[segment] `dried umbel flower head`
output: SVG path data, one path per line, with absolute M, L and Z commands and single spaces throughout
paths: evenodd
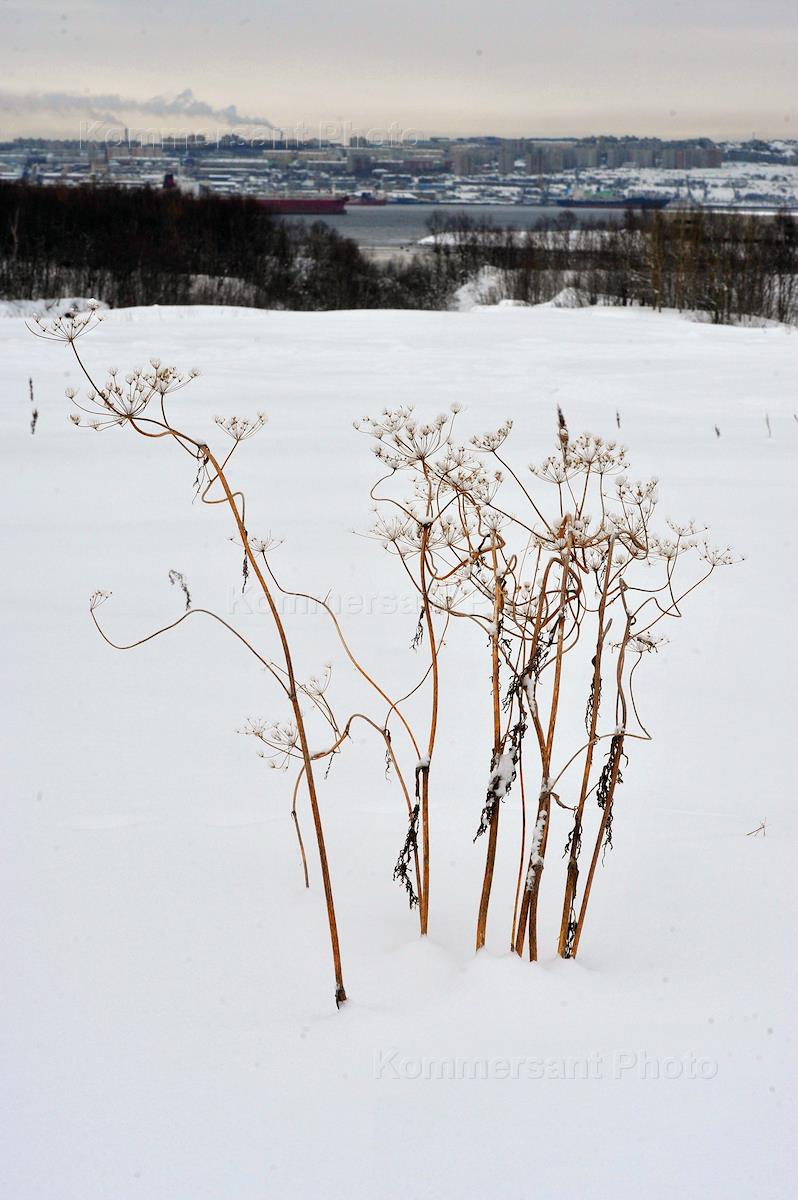
M 251 418 L 234 416 L 226 418 L 218 416 L 214 418 L 215 424 L 229 436 L 236 443 L 244 441 L 258 433 L 266 425 L 268 418 L 264 413 L 258 412 L 255 418 Z
M 384 517 L 379 513 L 372 528 L 372 535 L 380 541 L 386 549 L 393 548 L 398 549 L 401 553 L 402 547 L 417 548 L 419 542 L 417 522 L 414 522 L 410 516 L 392 516 Z
M 628 469 L 627 450 L 613 441 L 606 441 L 600 437 L 587 433 L 583 433 L 569 443 L 566 456 L 569 467 L 579 470 L 590 469 L 601 475 L 609 474 Z
M 607 441 L 590 433 L 582 433 L 575 439 L 571 439 L 567 430 L 560 427 L 558 433 L 559 453 L 548 457 L 539 465 L 533 464 L 529 466 L 530 472 L 545 481 L 563 485 L 576 475 L 591 474 L 601 477 L 628 469 L 627 450 L 614 441 Z
M 569 477 L 568 467 L 562 456 L 550 455 L 538 465 L 534 464 L 529 465 L 529 471 L 538 478 L 544 481 L 559 485 L 565 483 Z M 579 469 L 575 467 L 573 473 Z
M 475 449 L 493 452 L 500 448 L 506 440 L 512 428 L 512 420 L 507 420 L 496 429 L 471 437 L 471 444 Z
M 376 418 L 365 416 L 352 423 L 356 431 L 366 433 L 376 438 L 381 438 L 397 433 L 405 428 L 407 422 L 412 419 L 413 406 L 400 406 L 395 409 L 384 408 L 380 416 Z
M 110 368 L 103 386 L 90 387 L 84 399 L 78 400 L 80 393 L 72 387 L 65 389 L 66 396 L 87 418 L 81 418 L 73 414 L 70 418 L 75 425 L 92 428 L 96 430 L 135 421 L 142 417 L 152 400 L 157 397 L 160 402 L 162 418 L 165 398 L 184 387 L 200 374 L 196 367 L 185 373 L 172 366 L 161 366 L 157 359 L 152 361 L 158 364 L 150 369 L 136 368 L 121 378 L 117 368 Z
M 271 550 L 279 548 L 283 543 L 283 539 L 277 538 L 270 533 L 265 538 L 249 538 L 249 543 L 252 550 L 256 553 L 265 557 Z
M 453 407 L 450 415 L 440 413 L 431 421 L 421 424 L 414 418 L 412 406 L 401 406 L 395 409 L 387 409 L 377 418 L 366 417 L 354 422 L 355 429 L 371 436 L 375 440 L 374 454 L 393 471 L 408 467 L 423 468 L 450 445 L 451 433 L 457 413 Z
M 266 749 L 259 751 L 260 756 L 266 760 L 271 768 L 279 770 L 286 770 L 292 760 L 302 758 L 300 739 L 298 729 L 294 721 L 272 722 L 249 719 L 239 733 L 257 738 Z
M 310 676 L 306 682 L 300 684 L 301 690 L 308 696 L 313 699 L 322 697 L 328 689 L 331 680 L 332 672 L 332 664 L 326 663 L 319 674 Z
M 730 547 L 714 547 L 705 542 L 702 549 L 701 558 L 712 567 L 733 565 L 742 559 L 736 557 Z
M 113 594 L 109 591 L 97 590 L 90 595 L 89 602 L 89 606 L 90 612 L 94 612 L 99 607 Z
M 628 644 L 630 650 L 639 654 L 653 653 L 657 652 L 660 646 L 667 644 L 668 639 L 662 636 L 646 632 L 630 637 Z
M 27 326 L 35 336 L 48 340 L 72 344 L 81 336 L 97 326 L 103 320 L 103 314 L 99 309 L 99 301 L 89 299 L 86 311 L 69 310 L 60 316 L 47 318 L 39 314 L 34 314 Z

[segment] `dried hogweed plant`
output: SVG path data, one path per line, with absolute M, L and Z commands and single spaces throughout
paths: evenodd
M 265 423 L 265 416 L 216 418 L 217 427 L 232 441 L 232 447 L 222 456 L 174 424 L 169 413 L 170 398 L 198 375 L 196 369 L 184 374 L 154 358 L 147 369 L 138 368 L 123 376 L 113 368 L 102 383 L 95 382 L 76 343 L 102 319 L 94 303 L 86 313 L 69 312 L 50 321 L 35 317 L 30 328 L 40 338 L 65 344 L 72 353 L 89 388 L 85 396 L 70 388 L 66 394 L 78 411 L 69 416 L 74 424 L 100 431 L 113 427 L 125 427 L 144 438 L 161 439 L 180 448 L 193 461 L 195 491 L 204 503 L 226 505 L 232 518 L 237 540 L 242 549 L 244 583 L 252 572 L 263 595 L 280 645 L 277 661 L 263 656 L 225 620 L 209 610 L 193 607 L 185 580 L 179 572 L 170 572 L 170 581 L 179 585 L 187 606 L 181 618 L 136 642 L 124 645 L 113 642 L 102 628 L 96 612 L 110 593 L 98 592 L 91 597 L 90 610 L 97 629 L 109 644 L 119 649 L 132 649 L 201 613 L 224 625 L 262 664 L 286 699 L 291 711 L 291 722 L 275 726 L 270 732 L 250 729 L 280 753 L 301 760 L 301 772 L 311 808 L 325 898 L 334 969 L 336 1005 L 346 1002 L 337 923 L 314 765 L 319 756 L 312 751 L 302 700 L 308 699 L 329 718 L 323 685 L 303 684 L 297 679 L 287 632 L 276 601 L 276 591 L 263 564 L 264 545 L 252 538 L 247 528 L 245 496 L 228 481 L 229 465 L 240 444 L 257 434 Z M 305 873 L 308 867 L 300 834 L 300 845 Z M 296 790 L 293 815 L 296 822 Z
M 358 424 L 374 438 L 376 456 L 385 470 L 371 492 L 378 509 L 375 533 L 399 559 L 419 598 L 418 642 L 427 633 L 431 680 L 429 753 L 420 761 L 423 894 L 428 906 L 430 825 L 429 780 L 441 694 L 438 672 L 443 629 L 454 620 L 466 621 L 480 632 L 489 657 L 491 688 L 490 768 L 475 839 L 486 836 L 485 866 L 476 924 L 476 949 L 485 945 L 502 805 L 516 781 L 521 799 L 520 847 L 510 942 L 516 953 L 538 957 L 538 899 L 555 813 L 567 813 L 566 866 L 557 950 L 565 958 L 577 954 L 597 865 L 604 849 L 612 846 L 614 802 L 630 742 L 651 738 L 640 718 L 634 687 L 637 667 L 661 642 L 661 622 L 682 616 L 681 602 L 732 556 L 728 550 L 711 550 L 695 526 L 669 523 L 665 534 L 655 532 L 652 524 L 657 501 L 657 482 L 630 483 L 626 449 L 586 433 L 573 439 L 559 409 L 556 452 L 522 478 L 504 456 L 512 422 L 473 438 L 466 449 L 453 442 L 456 411 L 422 424 L 406 406 Z M 572 711 L 581 690 L 585 732 L 581 746 L 560 749 L 557 733 L 564 706 Z M 593 799 L 597 813 L 583 886 L 579 888 L 588 803 Z M 537 762 L 536 806 L 528 821 L 526 800 L 530 753 Z M 692 574 L 682 582 L 685 559 L 693 561 Z

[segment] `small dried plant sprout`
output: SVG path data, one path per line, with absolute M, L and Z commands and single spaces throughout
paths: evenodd
M 311 748 L 303 708 L 307 691 L 296 678 L 291 648 L 273 588 L 247 528 L 245 498 L 228 480 L 229 465 L 239 445 L 261 429 L 266 419 L 260 414 L 252 421 L 240 418 L 218 419 L 216 424 L 234 443 L 225 455 L 217 455 L 209 445 L 174 425 L 168 411 L 170 398 L 200 374 L 196 369 L 184 373 L 153 358 L 147 368 L 137 368 L 124 375 L 113 367 L 102 384 L 95 381 L 75 343 L 102 319 L 93 301 L 87 313 L 70 312 L 50 320 L 35 317 L 31 329 L 40 338 L 64 343 L 73 354 L 89 388 L 84 396 L 70 387 L 66 394 L 78 411 L 70 416 L 74 424 L 100 431 L 115 426 L 127 427 L 142 437 L 176 445 L 192 459 L 195 490 L 204 503 L 227 506 L 244 556 L 245 574 L 251 569 L 267 603 L 279 647 L 275 662 L 261 655 L 238 631 L 211 610 L 193 607 L 184 575 L 170 570 L 169 581 L 182 589 L 186 609 L 180 618 L 131 644 L 114 643 L 101 626 L 97 611 L 109 593 L 95 593 L 90 602 L 91 616 L 104 639 L 117 649 L 132 649 L 198 615 L 206 615 L 226 627 L 263 665 L 290 706 L 295 737 L 290 750 L 299 757 L 313 820 L 326 905 L 334 969 L 336 1005 L 346 1002 L 337 922 Z
M 485 867 L 477 912 L 476 948 L 485 945 L 502 807 L 512 787 L 520 792 L 520 844 L 510 942 L 516 953 L 538 957 L 538 902 L 547 849 L 559 823 L 566 862 L 557 950 L 565 958 L 577 954 L 596 870 L 604 850 L 612 846 L 614 804 L 630 742 L 651 737 L 640 717 L 634 686 L 638 665 L 661 645 L 661 622 L 682 616 L 681 602 L 719 567 L 733 561 L 729 550 L 712 551 L 692 524 L 653 531 L 658 482 L 631 483 L 626 449 L 588 433 L 572 439 L 562 410 L 557 413 L 556 452 L 524 473 L 516 472 L 505 453 L 512 422 L 472 438 L 467 448 L 454 443 L 455 411 L 423 424 L 405 406 L 357 424 L 373 437 L 376 456 L 384 470 L 371 492 L 378 508 L 374 533 L 398 557 L 419 598 L 419 620 L 414 646 L 427 639 L 430 710 L 429 753 L 420 760 L 423 902 L 428 916 L 430 847 L 429 781 L 439 710 L 445 699 L 439 680 L 440 651 L 446 626 L 457 620 L 476 627 L 488 652 L 491 695 L 490 766 L 475 839 L 486 835 Z M 584 712 L 582 744 L 561 747 L 557 735 L 563 712 Z M 528 821 L 525 802 L 532 755 L 538 762 L 537 802 Z M 580 872 L 584 842 L 589 845 L 587 871 L 580 891 Z M 682 563 L 688 558 L 695 564 L 684 581 Z M 597 815 L 587 820 L 591 800 Z
M 39 413 L 35 403 L 33 382 L 32 377 L 29 377 L 28 383 L 29 387 L 29 397 L 31 408 L 30 430 L 32 435 L 35 434 Z

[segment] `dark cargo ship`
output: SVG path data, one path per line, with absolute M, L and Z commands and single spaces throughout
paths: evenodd
M 616 209 L 636 208 L 641 209 L 663 209 L 673 197 L 667 196 L 633 195 L 617 197 L 604 197 L 600 196 L 575 198 L 571 197 L 557 197 L 554 202 L 556 206 L 568 208 Z
M 376 207 L 384 207 L 387 203 L 387 197 L 375 195 L 373 192 L 361 192 L 348 200 L 349 206 Z

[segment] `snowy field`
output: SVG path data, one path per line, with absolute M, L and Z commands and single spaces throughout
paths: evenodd
M 442 669 L 447 694 L 433 803 L 430 937 L 423 943 L 392 872 L 407 820 L 379 746 L 365 738 L 336 762 L 321 792 L 350 1003 L 335 1011 L 323 903 L 304 799 L 299 806 L 310 856 L 311 890 L 305 892 L 290 816 L 290 777 L 269 769 L 238 730 L 247 718 L 285 716 L 269 678 L 226 632 L 199 616 L 135 652 L 115 653 L 95 633 L 86 601 L 97 587 L 114 591 L 101 613 L 110 636 L 128 642 L 181 615 L 182 598 L 167 573 L 183 571 L 196 604 L 217 610 L 262 648 L 274 642 L 252 591 L 241 596 L 240 557 L 223 510 L 192 504 L 193 463 L 176 449 L 114 429 L 100 435 L 70 427 L 63 389 L 79 382 L 66 348 L 33 340 L 19 316 L 0 321 L 3 477 L 4 796 L 2 813 L 3 1135 L 0 1194 L 8 1200 L 426 1200 L 541 1197 L 781 1200 L 794 1194 L 795 958 L 795 646 L 798 333 L 711 326 L 655 312 L 543 307 L 449 313 L 288 313 L 201 309 L 116 311 L 80 346 L 93 367 L 144 365 L 153 355 L 203 373 L 172 405 L 191 434 L 219 443 L 213 415 L 269 413 L 267 430 L 238 451 L 232 478 L 247 491 L 250 531 L 287 539 L 274 563 L 294 585 L 331 595 L 353 644 L 401 690 L 418 671 L 408 647 L 417 620 L 396 562 L 365 537 L 376 462 L 351 420 L 403 401 L 431 416 L 459 400 L 463 434 L 514 417 L 514 460 L 521 465 L 551 452 L 558 403 L 572 428 L 623 438 L 638 476 L 659 475 L 662 515 L 697 518 L 748 559 L 715 575 L 690 601 L 640 688 L 655 742 L 634 747 L 616 806 L 614 849 L 599 874 L 578 962 L 555 959 L 562 865 L 553 843 L 542 890 L 542 961 L 533 966 L 508 954 L 519 820 L 517 796 L 505 805 L 486 952 L 472 954 L 485 845 L 472 843 L 489 767 L 484 650 L 469 636 L 448 646 Z M 346 666 L 325 617 L 296 611 L 288 621 L 303 676 L 333 662 L 332 693 L 341 711 L 374 704 Z M 40 416 L 31 437 L 28 377 Z

